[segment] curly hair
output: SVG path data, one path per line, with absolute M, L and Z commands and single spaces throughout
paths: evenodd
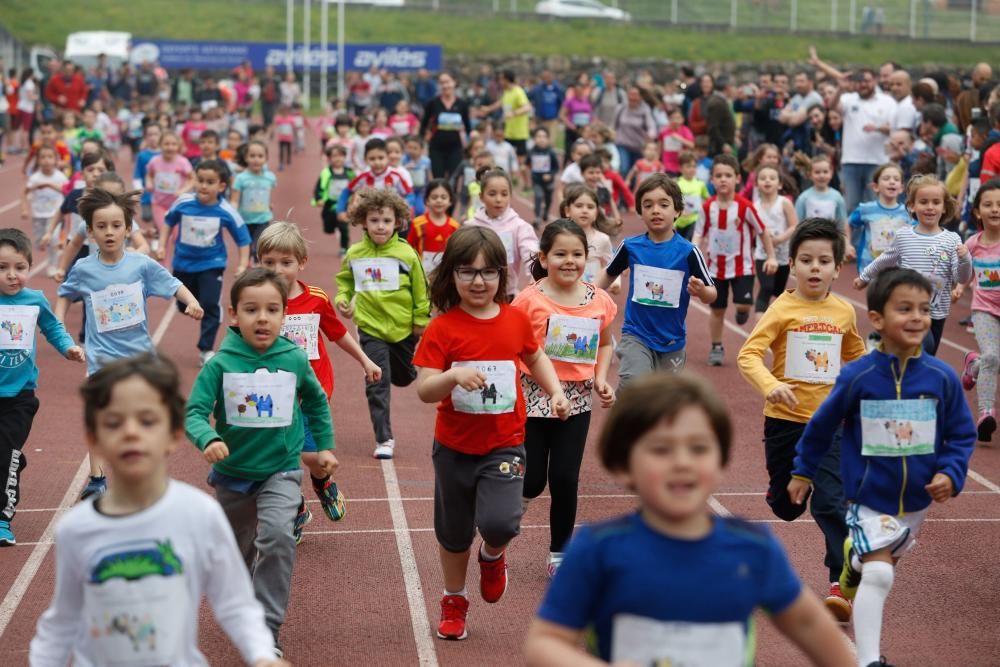
M 361 226 L 365 224 L 369 212 L 387 208 L 393 211 L 395 219 L 395 227 L 397 231 L 403 228 L 410 220 L 410 208 L 402 197 L 392 190 L 378 190 L 371 188 L 363 188 L 355 193 L 349 208 L 349 217 L 352 225 Z

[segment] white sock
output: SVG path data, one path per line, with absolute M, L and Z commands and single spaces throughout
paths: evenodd
M 880 661 L 880 638 L 884 605 L 893 584 L 894 576 L 894 568 L 892 564 L 881 561 L 870 561 L 863 564 L 861 581 L 859 585 L 853 608 L 853 622 L 857 650 L 858 662 L 861 667 L 866 667 L 871 663 Z
M 460 592 L 449 592 L 446 588 L 444 591 L 444 596 L 450 596 L 455 595 L 460 596 L 468 598 L 467 591 L 464 587 Z
M 485 541 L 481 546 L 480 551 L 480 555 L 481 559 L 485 561 L 492 562 L 498 560 L 503 556 L 503 552 L 495 556 L 489 555 L 485 550 Z

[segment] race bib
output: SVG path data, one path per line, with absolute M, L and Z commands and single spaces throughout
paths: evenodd
M 405 136 L 409 134 L 410 124 L 407 120 L 402 120 L 393 121 L 390 125 L 395 135 L 400 136 Z
M 391 291 L 399 289 L 399 265 L 396 259 L 389 258 L 369 258 L 351 260 L 351 266 L 355 282 L 355 288 L 357 292 L 370 291 Z
M 718 256 L 732 256 L 739 253 L 741 238 L 740 230 L 730 229 L 725 230 L 712 230 L 710 237 L 710 242 L 711 254 Z
M 671 134 L 663 137 L 663 150 L 667 152 L 677 152 L 681 150 L 682 144 L 679 137 L 675 134 Z
M 589 124 L 591 119 L 590 113 L 586 112 L 574 112 L 571 117 L 572 123 L 579 128 L 579 127 L 583 127 Z
M 439 252 L 423 251 L 421 260 L 424 269 L 425 275 L 429 275 L 441 262 L 443 256 L 443 252 Z
M 505 249 L 508 265 L 513 265 L 515 260 L 513 231 L 501 231 L 497 233 Z
M 460 113 L 452 112 L 442 112 L 438 115 L 437 126 L 438 130 L 457 131 L 464 129 L 464 124 Z
M 597 351 L 599 343 L 601 319 L 587 318 L 554 314 L 549 317 L 547 331 L 544 343 L 544 350 L 550 359 L 581 364 L 596 364 Z
M 289 339 L 305 352 L 310 360 L 320 359 L 319 348 L 319 333 L 320 315 L 316 313 L 309 314 L 286 315 L 280 334 Z
M 547 153 L 543 153 L 539 154 L 531 154 L 531 171 L 537 173 L 551 173 L 551 156 Z
M 633 292 L 632 301 L 638 303 L 651 306 L 671 308 L 679 308 L 685 273 L 677 270 L 652 267 L 637 264 L 633 268 Z
M 788 378 L 816 384 L 833 384 L 839 374 L 841 362 L 842 333 L 798 332 L 788 332 L 786 340 L 787 350 L 785 363 L 785 374 Z
M 591 257 L 586 261 L 582 279 L 585 282 L 594 283 L 602 268 L 600 260 L 595 257 Z
M 30 351 L 34 346 L 37 319 L 40 311 L 39 306 L 0 305 L 0 350 L 21 350 Z
M 451 367 L 475 367 L 487 377 L 484 385 L 480 390 L 467 391 L 457 385 L 451 392 L 452 404 L 457 412 L 473 414 L 500 414 L 514 412 L 517 396 L 517 371 L 513 361 L 506 360 L 502 361 L 474 361 L 454 362 Z
M 218 217 L 196 216 L 182 214 L 181 219 L 181 240 L 187 245 L 204 248 L 213 246 L 219 233 L 221 222 Z
M 427 169 L 422 167 L 414 166 L 410 171 L 413 189 L 423 188 L 427 183 Z
M 126 285 L 111 285 L 103 290 L 92 292 L 91 301 L 97 325 L 97 330 L 103 333 L 127 328 L 143 324 L 145 320 L 145 302 L 142 281 Z
M 745 664 L 747 648 L 743 625 L 739 622 L 719 623 L 696 623 L 663 621 L 627 614 L 617 614 L 613 621 L 611 656 L 613 662 L 633 662 L 638 665 L 681 667 L 740 667 Z
M 811 198 L 806 201 L 806 211 L 807 217 L 819 217 L 833 220 L 836 212 L 836 202 L 830 200 Z
M 1000 289 L 1000 260 L 983 258 L 973 258 L 972 262 L 975 274 L 976 288 L 983 290 L 995 290 Z
M 930 454 L 934 452 L 936 432 L 936 401 L 932 399 L 906 399 L 902 400 L 861 400 L 862 456 L 890 456 L 895 457 Z
M 872 255 L 876 257 L 889 249 L 895 237 L 896 230 L 908 225 L 906 219 L 886 217 L 872 221 L 869 225 L 871 236 L 870 244 Z
M 250 213 L 264 213 L 270 211 L 270 198 L 271 192 L 269 188 L 257 186 L 245 189 L 241 194 L 240 207 L 242 210 Z
M 641 184 L 646 180 L 658 172 L 650 171 L 637 171 L 637 183 Z
M 700 195 L 696 194 L 686 194 L 682 196 L 683 206 L 683 214 L 690 214 L 695 213 L 702 208 L 702 199 Z
M 180 174 L 173 172 L 154 172 L 154 189 L 158 192 L 166 194 L 175 194 L 180 190 L 181 184 L 181 179 Z
M 273 428 L 290 426 L 293 420 L 296 391 L 296 375 L 286 371 L 268 372 L 265 368 L 253 373 L 223 373 L 224 407 L 228 424 L 248 428 Z

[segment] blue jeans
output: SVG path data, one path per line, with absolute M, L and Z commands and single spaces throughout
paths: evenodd
M 626 176 L 631 169 L 635 162 L 641 159 L 642 155 L 640 151 L 634 151 L 622 145 L 618 144 L 617 146 L 620 157 L 620 173 L 623 177 Z
M 859 203 L 874 200 L 874 193 L 870 187 L 872 176 L 879 165 L 871 164 L 854 164 L 841 164 L 841 187 L 848 216 L 856 209 Z
M 184 286 L 188 288 L 204 309 L 204 315 L 200 323 L 200 334 L 197 346 L 201 352 L 214 350 L 216 337 L 221 323 L 221 300 L 224 268 L 192 272 L 175 271 L 174 276 L 182 282 Z M 182 314 L 187 307 L 178 300 L 177 307 Z

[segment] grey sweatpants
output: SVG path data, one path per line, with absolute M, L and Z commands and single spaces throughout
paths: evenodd
M 686 352 L 685 348 L 669 352 L 658 352 L 650 348 L 639 338 L 630 334 L 623 334 L 615 352 L 620 360 L 619 371 L 619 388 L 623 387 L 633 378 L 657 371 L 665 371 L 677 374 L 683 370 L 686 359 Z
M 216 496 L 228 519 L 253 581 L 255 595 L 264 608 L 266 623 L 275 636 L 284 621 L 289 597 L 292 574 L 296 556 L 296 545 L 292 530 L 301 498 L 300 488 L 304 474 L 301 469 L 277 473 L 271 476 L 253 493 L 241 493 L 219 486 L 215 486 Z
M 417 373 L 412 361 L 418 338 L 415 334 L 395 343 L 390 343 L 359 330 L 359 340 L 364 353 L 383 370 L 380 382 L 366 384 L 366 392 L 373 429 L 378 443 L 383 443 L 393 438 L 391 426 L 390 399 L 391 386 L 406 387 L 416 379 Z
M 1000 319 L 988 313 L 980 311 L 973 311 L 972 316 L 975 337 L 980 351 L 980 357 L 976 365 L 977 381 L 976 389 L 978 409 L 980 413 L 994 408 L 997 382 L 997 374 L 1000 369 Z

